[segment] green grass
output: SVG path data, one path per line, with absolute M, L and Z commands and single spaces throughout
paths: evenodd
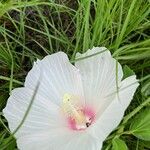
M 12 136 L 7 127 L 7 122 L 2 115 L 2 110 L 5 106 L 11 90 L 17 87 L 22 86 L 27 73 L 32 67 L 33 62 L 38 58 L 40 59 L 47 55 L 61 50 L 67 53 L 73 63 L 75 60 L 75 54 L 78 52 L 84 52 L 88 49 L 94 46 L 105 46 L 110 50 L 114 58 L 116 58 L 123 66 L 128 65 L 135 73 L 140 81 L 140 86 L 137 91 L 131 104 L 127 110 L 126 115 L 120 125 L 107 139 L 104 144 L 104 149 L 110 149 L 112 141 L 116 136 L 120 136 L 126 143 L 130 150 L 142 150 L 148 147 L 145 142 L 133 136 L 129 127 L 132 122 L 131 116 L 133 118 L 141 111 L 143 107 L 149 107 L 150 87 L 150 34 L 149 36 L 150 28 L 150 22 L 149 18 L 150 8 L 150 4 L 148 0 L 92 0 L 67 0 L 69 1 L 61 0 L 42 0 L 44 1 L 36 0 L 2 0 L 0 3 L 0 149 L 14 150 L 16 145 L 15 140 Z

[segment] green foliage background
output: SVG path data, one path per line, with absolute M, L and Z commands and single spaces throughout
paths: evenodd
M 88 49 L 94 46 L 104 46 L 108 48 L 116 59 L 124 66 L 124 71 L 125 77 L 135 73 L 139 79 L 140 85 L 131 104 L 127 110 L 125 115 L 121 123 L 117 129 L 111 133 L 104 143 L 103 149 L 107 150 L 111 149 L 116 150 L 122 149 L 137 150 L 142 150 L 150 148 L 150 67 L 150 22 L 149 18 L 150 8 L 150 0 L 0 0 L 0 150 L 12 150 L 16 149 L 16 144 L 15 140 L 7 127 L 7 122 L 2 114 L 2 110 L 5 106 L 11 90 L 16 87 L 22 86 L 27 73 L 32 67 L 33 62 L 38 58 L 40 59 L 49 54 L 59 51 L 63 51 L 68 54 L 68 55 L 73 63 L 76 52 L 84 52 Z

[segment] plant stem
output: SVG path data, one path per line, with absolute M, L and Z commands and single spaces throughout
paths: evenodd
M 3 76 L 0 76 L 0 80 L 10 81 L 11 79 L 11 78 Z M 13 82 L 18 84 L 23 85 L 23 83 L 17 80 L 13 79 Z

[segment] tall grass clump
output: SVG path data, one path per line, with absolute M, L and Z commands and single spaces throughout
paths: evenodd
M 78 52 L 84 52 L 88 49 L 94 46 L 105 46 L 110 50 L 114 58 L 118 60 L 123 65 L 124 75 L 128 76 L 132 74 L 136 74 L 140 82 L 140 86 L 137 91 L 132 102 L 127 110 L 125 115 L 121 123 L 117 129 L 113 131 L 111 135 L 106 140 L 102 149 L 110 150 L 109 149 L 119 150 L 122 146 L 122 150 L 126 149 L 133 150 L 142 150 L 150 148 L 150 83 L 150 22 L 149 18 L 150 8 L 150 2 L 147 0 L 67 0 L 14 0 L 1 0 L 0 3 L 0 150 L 12 150 L 16 149 L 16 141 L 12 134 L 9 130 L 7 122 L 3 116 L 2 111 L 6 104 L 11 90 L 17 87 L 22 86 L 27 73 L 31 68 L 33 63 L 37 58 L 41 59 L 46 55 L 59 51 L 63 51 L 67 53 L 73 63 L 75 62 L 75 54 Z

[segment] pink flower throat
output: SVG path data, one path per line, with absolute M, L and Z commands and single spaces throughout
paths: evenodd
M 95 117 L 95 115 L 94 111 L 90 108 L 85 108 L 81 110 L 78 111 L 81 113 L 81 114 L 83 118 L 83 119 L 80 123 L 76 118 L 69 116 L 68 119 L 69 128 L 73 130 L 84 130 L 90 126 L 94 121 Z
M 81 99 L 76 96 L 75 96 L 67 93 L 65 94 L 64 94 L 62 106 L 63 110 L 64 113 L 67 118 L 68 124 L 69 124 L 69 128 L 73 130 L 84 130 L 90 126 L 93 122 L 95 118 L 95 114 L 94 110 L 90 107 L 86 107 L 82 105 L 81 106 L 80 100 Z

